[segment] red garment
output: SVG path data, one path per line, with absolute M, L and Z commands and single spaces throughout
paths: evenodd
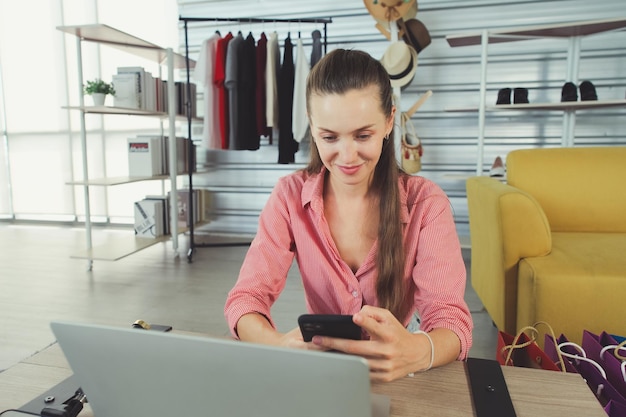
M 376 287 L 377 274 L 375 261 L 378 245 L 376 241 L 363 263 L 355 274 L 341 257 L 332 236 L 324 214 L 323 189 L 326 169 L 319 174 L 309 176 L 301 170 L 280 179 L 261 214 L 257 234 L 250 247 L 242 266 L 237 283 L 228 295 L 225 307 L 225 315 L 232 333 L 236 337 L 235 328 L 240 316 L 256 311 L 266 317 L 274 327 L 270 313 L 271 307 L 285 286 L 288 272 L 295 256 L 300 271 L 308 312 L 319 314 L 355 314 L 365 305 L 378 306 Z M 465 358 L 472 344 L 472 318 L 464 298 L 466 271 L 448 197 L 435 183 L 422 177 L 403 175 L 399 180 L 404 246 L 406 258 L 404 279 L 416 287 L 411 313 L 402 324 L 407 325 L 414 311 L 419 312 L 421 330 L 428 332 L 436 328 L 446 328 L 458 335 L 461 345 L 460 359 Z
M 225 77 L 225 71 L 226 57 L 228 42 L 234 37 L 230 31 L 227 35 L 220 39 L 217 43 L 214 73 L 214 83 L 216 84 L 218 91 L 218 106 L 219 116 L 218 114 L 221 143 L 221 149 L 228 149 L 229 145 L 228 141 L 229 135 L 228 94 L 224 85 Z

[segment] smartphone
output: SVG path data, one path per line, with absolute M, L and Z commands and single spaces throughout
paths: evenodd
M 361 328 L 352 321 L 352 315 L 314 314 L 305 314 L 298 317 L 298 322 L 303 338 L 305 342 L 310 342 L 315 335 L 327 336 L 346 339 L 361 340 Z

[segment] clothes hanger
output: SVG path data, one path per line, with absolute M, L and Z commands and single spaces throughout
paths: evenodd
M 221 34 L 219 29 L 216 29 L 215 33 L 219 36 L 221 37 Z M 218 21 L 219 20 L 215 19 L 215 26 L 218 26 Z

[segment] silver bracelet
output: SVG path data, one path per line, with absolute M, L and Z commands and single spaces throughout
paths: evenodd
M 430 344 L 431 348 L 431 354 L 429 366 L 419 372 L 424 372 L 429 370 L 432 368 L 434 361 L 434 344 L 431 337 L 427 332 L 421 330 L 417 330 L 412 333 L 415 334 L 422 334 L 426 336 Z M 407 376 L 412 377 L 413 377 L 415 373 L 411 373 Z

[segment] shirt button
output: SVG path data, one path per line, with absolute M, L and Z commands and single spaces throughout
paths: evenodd
M 353 297 L 357 298 L 359 294 L 358 291 L 355 290 L 353 291 L 352 292 Z

